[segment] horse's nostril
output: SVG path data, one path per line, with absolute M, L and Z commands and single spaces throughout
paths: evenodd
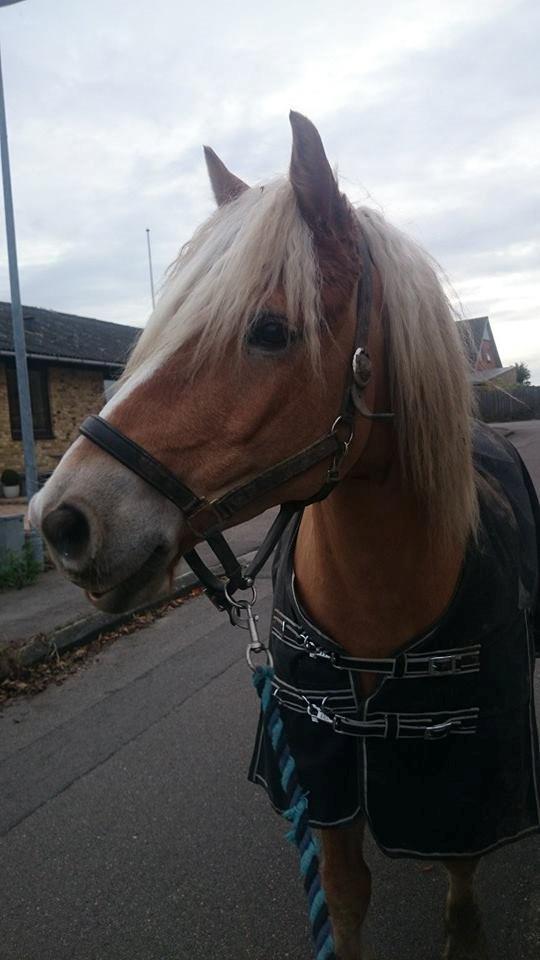
M 70 561 L 76 561 L 86 554 L 90 538 L 90 530 L 88 522 L 83 512 L 72 505 L 65 504 L 48 513 L 42 522 L 42 530 L 46 539 L 63 560 Z

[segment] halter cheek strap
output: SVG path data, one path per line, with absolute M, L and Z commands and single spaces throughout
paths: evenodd
M 353 356 L 346 380 L 341 409 L 329 432 L 310 446 L 270 467 L 266 471 L 212 500 L 199 496 L 146 450 L 100 416 L 88 416 L 80 427 L 80 433 L 145 481 L 179 508 L 187 524 L 198 539 L 206 540 L 225 570 L 227 583 L 215 577 L 194 549 L 184 557 L 196 575 L 203 583 L 211 599 L 221 609 L 232 609 L 230 597 L 233 591 L 249 586 L 272 552 L 293 513 L 314 502 L 325 498 L 340 480 L 340 468 L 354 435 L 354 421 L 357 413 L 372 420 L 392 420 L 394 413 L 370 413 L 362 394 L 371 378 L 371 364 L 366 349 L 372 299 L 372 282 L 371 259 L 365 238 L 361 235 L 359 239 L 359 250 L 364 271 L 357 291 L 357 321 Z M 255 501 L 304 473 L 331 456 L 325 481 L 319 491 L 310 500 L 285 503 L 248 568 L 243 570 L 221 533 L 234 517 Z

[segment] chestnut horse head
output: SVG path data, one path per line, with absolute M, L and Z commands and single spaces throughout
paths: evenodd
M 359 465 L 379 471 L 395 460 L 437 533 L 464 541 L 471 528 L 475 506 L 468 426 L 470 397 L 463 354 L 448 305 L 428 257 L 373 210 L 354 208 L 338 188 L 317 130 L 305 117 L 292 112 L 292 157 L 288 177 L 250 188 L 231 173 L 208 147 L 204 150 L 218 209 L 197 231 L 171 267 L 164 292 L 132 354 L 116 394 L 101 413 L 102 418 L 149 453 L 198 494 L 212 501 L 328 435 L 340 410 L 355 344 L 357 294 L 369 280 L 372 290 L 367 343 L 373 371 L 363 398 L 370 410 L 394 410 L 393 424 L 379 424 L 359 415 L 341 472 Z M 84 589 L 101 609 L 127 609 L 159 595 L 179 559 L 197 540 L 181 510 L 150 485 L 82 435 L 73 444 L 42 491 L 31 502 L 31 522 L 41 529 L 58 568 Z M 231 518 L 229 526 L 255 515 L 274 504 L 311 498 L 324 482 L 329 466 L 328 458 L 261 495 Z M 359 239 L 369 251 L 368 259 L 359 257 Z

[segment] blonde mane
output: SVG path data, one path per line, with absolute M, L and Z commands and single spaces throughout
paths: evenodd
M 471 449 L 471 391 L 466 358 L 453 315 L 437 275 L 436 265 L 420 247 L 376 212 L 362 206 L 355 211 L 382 282 L 387 365 L 402 469 L 426 510 L 435 535 L 447 543 L 464 543 L 477 524 L 477 499 Z M 233 341 L 241 347 L 249 322 L 279 284 L 284 292 L 289 320 L 293 325 L 301 315 L 304 341 L 314 364 L 318 363 L 320 335 L 324 325 L 318 265 L 311 234 L 299 212 L 289 180 L 280 178 L 265 186 L 251 188 L 233 202 L 220 208 L 200 227 L 170 267 L 163 294 L 131 356 L 123 379 L 138 380 L 149 375 L 183 344 L 192 340 L 191 364 L 194 371 Z
M 313 360 L 317 357 L 320 331 L 323 323 L 319 272 L 310 231 L 298 212 L 289 180 L 279 178 L 264 186 L 247 190 L 236 200 L 220 208 L 200 226 L 169 268 L 162 295 L 128 362 L 125 373 L 127 378 L 148 363 L 154 370 L 189 339 L 195 345 L 190 357 L 191 370 L 216 357 L 222 348 L 233 340 L 241 347 L 249 323 L 277 286 L 281 285 L 285 296 L 288 318 L 293 325 L 301 315 L 303 336 Z
M 473 403 L 469 365 L 451 308 L 437 275 L 437 265 L 412 239 L 390 224 L 377 212 L 364 207 L 357 210 L 358 219 L 368 242 L 373 260 L 382 281 L 387 364 L 402 469 L 425 507 L 436 536 L 445 543 L 464 543 L 469 535 L 477 531 L 478 507 L 471 438 Z

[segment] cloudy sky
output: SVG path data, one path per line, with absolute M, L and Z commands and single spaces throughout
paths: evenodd
M 209 142 L 240 177 L 254 183 L 286 170 L 290 153 L 289 107 L 314 119 L 350 199 L 374 205 L 423 244 L 441 264 L 467 317 L 489 314 L 504 364 L 524 359 L 540 384 L 540 5 L 537 0 L 315 0 L 273 0 L 269 3 L 168 0 L 29 0 L 0 11 L 0 32 L 6 92 L 23 302 L 141 326 L 150 310 L 145 227 L 151 227 L 156 280 L 212 206 L 200 144 Z M 9 299 L 4 240 L 1 234 L 0 299 Z

